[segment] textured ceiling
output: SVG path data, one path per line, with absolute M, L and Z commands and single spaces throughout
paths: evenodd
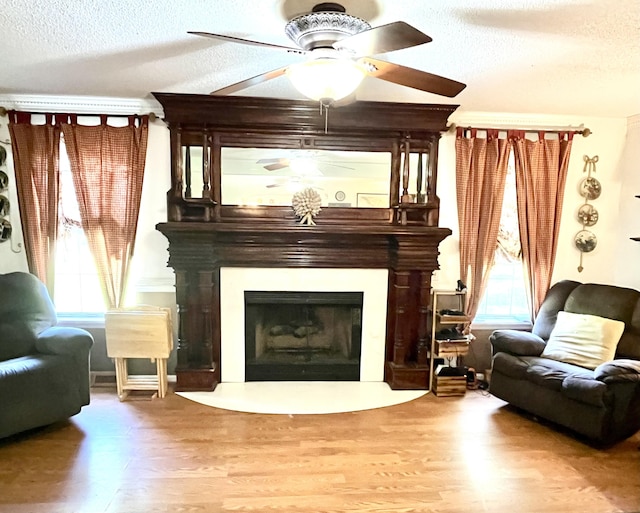
M 640 0 L 446 0 L 343 0 L 348 13 L 362 17 L 375 26 L 402 19 L 434 38 L 431 43 L 382 55 L 385 60 L 437 74 L 468 84 L 466 89 L 453 100 L 367 77 L 356 95 L 361 100 L 460 104 L 464 111 L 558 114 L 625 117 L 640 113 Z M 271 49 L 212 40 L 189 35 L 187 31 L 207 31 L 292 46 L 283 31 L 287 19 L 310 10 L 316 2 L 305 0 L 153 0 L 4 0 L 0 15 L 2 35 L 0 95 L 35 94 L 150 98 L 150 91 L 204 93 L 300 60 L 301 56 Z M 288 98 L 301 98 L 284 76 L 238 93 L 243 95 Z

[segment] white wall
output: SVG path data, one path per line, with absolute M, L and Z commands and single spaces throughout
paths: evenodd
M 630 241 L 629 236 L 640 236 L 640 200 L 633 197 L 640 192 L 640 120 L 637 116 L 629 120 L 618 118 L 584 118 L 463 112 L 459 110 L 451 118 L 451 122 L 461 126 L 519 126 L 523 127 L 583 125 L 594 132 L 588 137 L 575 136 L 570 162 L 558 251 L 553 281 L 566 279 L 640 287 L 640 243 Z M 166 267 L 168 256 L 166 239 L 155 229 L 155 225 L 166 220 L 166 193 L 170 186 L 169 133 L 162 121 L 150 123 L 147 161 L 134 262 L 133 287 L 139 292 L 173 292 L 173 271 Z M 438 194 L 441 199 L 440 225 L 451 228 L 454 234 L 445 240 L 440 247 L 440 270 L 436 272 L 433 283 L 436 288 L 452 288 L 459 276 L 458 229 L 455 189 L 455 135 L 452 131 L 443 135 L 440 143 L 438 185 Z M 583 176 L 582 156 L 599 156 L 596 176 L 602 184 L 603 194 L 592 203 L 599 210 L 599 221 L 592 229 L 598 239 L 598 246 L 593 252 L 584 255 L 582 273 L 577 272 L 580 255 L 573 242 L 574 235 L 582 228 L 575 217 L 577 208 L 584 202 L 576 189 Z M 24 251 L 14 254 L 9 243 L 0 244 L 0 273 L 27 269 Z M 22 239 L 19 227 L 12 162 L 10 155 L 5 169 L 10 178 L 10 197 L 14 230 L 14 248 Z M 0 139 L 9 139 L 6 123 L 0 120 Z

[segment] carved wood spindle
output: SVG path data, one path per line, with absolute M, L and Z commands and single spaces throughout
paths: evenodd
M 429 187 L 428 190 L 428 200 L 435 199 L 437 188 L 437 169 L 436 169 L 438 158 L 438 142 L 440 134 L 430 136 L 429 147 L 428 176 Z
M 410 160 L 410 145 L 408 137 L 404 143 L 404 153 L 403 172 L 402 177 L 403 187 L 403 191 L 401 199 L 401 203 L 411 203 L 411 198 L 408 192 L 409 182 L 410 166 L 409 168 Z
M 418 154 L 417 170 L 416 189 L 416 203 L 424 203 L 425 196 L 422 192 L 423 178 L 423 151 L 421 150 Z
M 203 133 L 202 156 L 202 176 L 203 182 L 202 197 L 205 198 L 209 197 L 210 183 L 210 162 L 209 139 L 209 135 L 208 130 L 205 129 Z
M 400 171 L 402 154 L 402 147 L 397 140 L 392 143 L 391 164 L 390 195 L 390 206 L 397 206 L 399 203 Z
M 184 162 L 185 168 L 185 198 L 192 198 L 191 177 L 191 146 L 184 146 L 185 154 L 185 158 Z
M 428 201 L 432 196 L 432 177 L 431 162 L 432 160 L 431 149 L 429 145 L 429 149 L 426 154 L 425 175 L 425 191 L 426 197 L 425 201 Z

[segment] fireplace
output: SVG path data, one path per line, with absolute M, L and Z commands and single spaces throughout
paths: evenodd
M 213 390 L 217 383 L 245 381 L 244 291 L 266 290 L 295 291 L 363 291 L 360 381 L 386 381 L 393 389 L 426 389 L 429 382 L 429 321 L 432 272 L 438 268 L 438 245 L 452 230 L 438 226 L 440 201 L 437 195 L 438 146 L 441 133 L 447 130 L 448 117 L 458 106 L 451 105 L 356 102 L 333 110 L 329 120 L 319 114 L 315 102 L 258 98 L 154 93 L 164 108 L 164 119 L 170 130 L 171 160 L 171 187 L 167 192 L 167 221 L 156 226 L 169 239 L 169 264 L 175 271 L 177 314 L 177 390 Z M 331 203 L 324 205 L 313 226 L 302 226 L 290 206 L 273 204 L 265 200 L 240 204 L 224 202 L 223 187 L 223 151 L 228 148 L 283 150 L 298 149 L 338 152 L 385 152 L 389 167 L 388 202 L 378 206 L 352 208 Z M 316 286 L 305 281 L 316 272 L 345 273 L 378 272 L 383 277 L 373 293 L 366 290 L 366 286 L 342 288 L 348 280 L 324 280 Z M 303 272 L 303 279 L 297 281 L 278 279 L 274 287 L 265 286 L 265 276 L 279 270 Z M 244 275 L 260 270 L 247 284 L 226 283 L 225 275 L 232 269 Z M 371 196 L 367 179 L 349 189 L 348 194 Z M 346 194 L 342 183 L 339 190 L 326 190 L 328 199 Z
M 245 381 L 358 381 L 360 377 L 360 366 L 363 292 L 331 292 L 245 291 Z

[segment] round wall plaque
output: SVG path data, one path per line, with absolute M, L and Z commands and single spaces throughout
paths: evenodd
M 587 230 L 582 230 L 576 234 L 574 242 L 576 246 L 581 252 L 586 253 L 590 252 L 594 250 L 597 244 L 597 239 L 595 235 L 591 231 Z
M 595 225 L 597 223 L 599 215 L 597 210 L 593 206 L 588 204 L 584 204 L 579 208 L 577 216 L 580 223 L 588 227 Z
M 580 185 L 580 194 L 589 200 L 593 200 L 598 198 L 601 193 L 601 184 L 597 179 L 592 177 L 588 177 L 583 180 Z

